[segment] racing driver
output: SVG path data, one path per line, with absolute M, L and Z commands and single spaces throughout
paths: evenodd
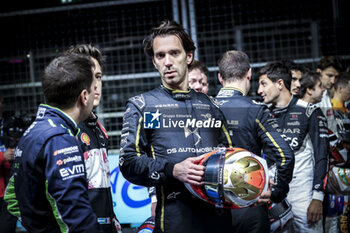
M 293 178 L 290 184 L 290 190 L 288 194 L 287 199 L 292 206 L 294 218 L 293 223 L 289 232 L 323 232 L 322 219 L 322 204 L 324 196 L 324 180 L 326 176 L 328 167 L 328 132 L 326 119 L 319 108 L 317 106 L 292 96 L 290 92 L 291 74 L 289 68 L 281 62 L 272 62 L 259 69 L 259 84 L 258 93 L 263 97 L 265 104 L 271 104 L 271 114 L 276 120 L 283 133 L 285 138 L 289 143 L 295 154 L 295 164 L 293 174 Z
M 188 74 L 188 65 L 192 62 L 195 46 L 192 40 L 181 25 L 173 21 L 163 21 L 159 27 L 153 28 L 152 32 L 144 41 L 145 52 L 150 56 L 154 65 L 160 74 L 162 85 L 150 91 L 131 98 L 128 100 L 124 117 L 121 141 L 120 168 L 124 177 L 131 182 L 139 185 L 156 187 L 157 201 L 154 232 L 176 232 L 193 233 L 232 232 L 231 210 L 223 209 L 217 210 L 215 206 L 193 197 L 184 185 L 184 182 L 195 185 L 203 185 L 204 166 L 194 163 L 204 157 L 201 155 L 222 146 L 232 146 L 223 114 L 213 100 L 205 94 L 189 89 Z M 269 200 L 269 190 L 266 194 L 266 200 Z

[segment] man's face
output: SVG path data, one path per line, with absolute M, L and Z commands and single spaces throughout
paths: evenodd
M 291 93 L 295 95 L 299 92 L 300 87 L 300 83 L 302 76 L 302 75 L 301 71 L 297 70 L 291 70 L 292 76 L 291 89 Z
M 93 80 L 90 87 L 90 91 L 86 96 L 87 100 L 87 104 L 86 109 L 85 107 L 83 114 L 85 120 L 90 114 L 93 108 L 97 91 L 98 87 L 98 82 L 96 78 L 93 78 Z M 92 72 L 94 75 L 94 68 L 92 68 Z
M 93 106 L 96 107 L 99 105 L 101 99 L 102 93 L 102 74 L 101 67 L 96 59 L 92 58 L 93 61 L 95 65 L 95 68 L 93 68 L 94 75 L 94 79 L 96 80 L 97 89 L 96 89 L 94 101 Z
M 172 35 L 162 37 L 158 36 L 154 39 L 153 46 L 154 55 L 153 59 L 153 63 L 159 72 L 162 80 L 162 84 L 170 88 L 180 90 L 187 90 L 189 85 L 188 82 L 188 64 L 190 64 L 193 58 L 193 53 L 186 53 L 179 38 L 173 35 Z
M 188 73 L 189 84 L 191 89 L 193 89 L 198 92 L 202 92 L 203 88 L 203 79 L 202 74 L 199 69 L 194 69 Z
M 207 77 L 203 72 L 202 74 L 202 79 L 203 77 L 202 84 L 203 87 L 202 88 L 202 93 L 207 94 L 208 94 L 209 86 L 207 79 Z
M 322 84 L 325 89 L 331 89 L 333 86 L 335 82 L 335 77 L 340 73 L 337 70 L 332 67 L 329 67 L 323 70 L 318 70 L 321 74 L 321 80 Z
M 280 94 L 280 92 L 278 88 L 278 84 L 273 82 L 268 78 L 266 74 L 259 76 L 259 83 L 258 94 L 263 98 L 264 102 L 264 103 L 268 104 L 273 103 L 271 104 L 276 104 L 279 96 Z
M 311 91 L 311 103 L 314 104 L 319 103 L 322 99 L 324 90 L 325 90 L 321 82 L 322 81 L 317 81 L 317 82 L 313 89 L 309 90 Z

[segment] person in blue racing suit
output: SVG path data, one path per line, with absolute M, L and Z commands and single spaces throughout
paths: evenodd
M 229 209 L 217 209 L 212 205 L 192 196 L 183 183 L 202 185 L 205 166 L 194 164 L 203 158 L 203 154 L 211 151 L 221 146 L 232 147 L 231 140 L 228 134 L 225 118 L 214 101 L 206 95 L 189 89 L 188 74 L 188 66 L 192 61 L 195 48 L 193 41 L 179 24 L 173 21 L 165 21 L 158 27 L 153 29 L 151 33 L 144 41 L 145 51 L 152 59 L 154 65 L 160 73 L 162 85 L 148 92 L 133 97 L 128 100 L 124 117 L 121 141 L 120 162 L 120 169 L 124 177 L 131 182 L 139 185 L 156 187 L 157 201 L 154 232 L 189 232 L 193 233 L 232 232 L 231 214 Z M 270 193 L 268 191 L 264 200 L 268 202 Z
M 77 124 L 87 118 L 92 110 L 96 87 L 96 80 L 93 75 L 93 71 L 96 67 L 90 57 L 76 54 L 56 57 L 46 68 L 42 81 L 43 90 L 46 103 L 39 106 L 36 119 L 25 132 L 20 140 L 15 152 L 14 169 L 6 190 L 5 198 L 10 212 L 18 217 L 25 228 L 30 232 L 96 232 L 103 233 L 90 204 L 87 193 L 87 184 L 85 168 L 82 152 L 76 137 L 79 131 Z
M 291 95 L 290 91 L 291 73 L 287 66 L 280 62 L 272 62 L 259 69 L 259 83 L 258 94 L 262 96 L 266 104 L 271 104 L 270 108 L 272 116 L 276 119 L 279 126 L 285 138 L 289 143 L 295 154 L 295 164 L 293 174 L 293 178 L 289 185 L 290 190 L 286 198 L 292 206 L 292 210 L 294 217 L 290 232 L 323 232 L 322 219 L 322 204 L 324 196 L 325 180 L 328 168 L 328 155 L 329 151 L 327 122 L 322 112 L 317 106 Z
M 264 152 L 269 167 L 277 165 L 276 181 L 271 190 L 271 201 L 278 203 L 286 197 L 289 190 L 289 183 L 292 179 L 294 164 L 294 154 L 287 142 L 282 137 L 280 133 L 276 130 L 277 125 L 276 121 L 270 117 L 269 111 L 266 105 L 252 100 L 246 96 L 250 90 L 251 70 L 248 57 L 244 52 L 232 50 L 224 53 L 218 62 L 219 72 L 218 79 L 223 86 L 216 97 L 219 105 L 227 120 L 230 134 L 234 145 L 243 148 L 260 156 Z M 232 210 L 234 227 L 236 232 L 270 232 L 270 225 L 268 215 L 268 205 L 262 205 L 251 208 Z

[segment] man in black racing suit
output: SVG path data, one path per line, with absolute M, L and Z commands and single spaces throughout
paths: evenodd
M 250 90 L 251 70 L 248 57 L 244 52 L 231 50 L 223 54 L 218 63 L 219 69 L 219 81 L 223 85 L 216 98 L 221 109 L 225 116 L 228 123 L 229 132 L 232 137 L 232 141 L 235 146 L 243 148 L 257 155 L 262 156 L 263 151 L 269 167 L 276 165 L 276 173 L 275 184 L 271 189 L 271 202 L 279 203 L 286 197 L 289 190 L 289 183 L 292 179 L 294 164 L 294 154 L 287 142 L 282 138 L 281 133 L 277 132 L 277 123 L 270 115 L 269 111 L 265 104 L 258 103 L 245 96 Z M 232 211 L 235 232 L 270 232 L 270 227 L 267 204 L 254 207 L 235 210 Z
M 110 172 L 108 157 L 108 136 L 107 132 L 103 126 L 98 120 L 97 115 L 92 111 L 88 118 L 79 124 L 80 131 L 78 137 L 82 149 L 84 154 L 84 160 L 86 168 L 86 174 L 88 182 L 88 196 L 94 212 L 101 227 L 105 233 L 114 233 L 121 232 L 121 226 L 114 213 L 113 208 L 113 202 L 111 193 Z M 91 57 L 95 64 L 94 76 L 97 81 L 97 87 L 93 104 L 94 108 L 99 106 L 102 94 L 102 54 L 99 49 L 89 44 L 79 44 L 66 51 L 66 54 L 76 53 L 77 54 L 83 54 Z
M 294 217 L 291 232 L 323 232 L 322 221 L 322 204 L 324 196 L 324 185 L 328 164 L 328 132 L 326 119 L 319 108 L 317 106 L 295 97 L 291 95 L 290 91 L 291 74 L 288 68 L 282 62 L 274 62 L 266 65 L 259 70 L 259 87 L 258 92 L 263 98 L 265 103 L 271 104 L 271 114 L 276 120 L 285 138 L 289 143 L 295 154 L 295 164 L 293 174 L 293 178 L 290 184 L 290 190 L 288 194 L 287 199 L 292 206 L 292 210 Z
M 131 182 L 139 185 L 156 187 L 157 201 L 154 232 L 174 232 L 193 233 L 232 232 L 232 225 L 230 209 L 219 211 L 212 205 L 192 196 L 183 183 L 198 185 L 202 184 L 205 166 L 194 164 L 202 158 L 202 154 L 212 151 L 221 145 L 227 147 L 232 145 L 226 126 L 226 120 L 216 104 L 206 95 L 189 89 L 188 78 L 188 66 L 192 61 L 195 48 L 193 41 L 178 23 L 171 21 L 165 21 L 158 27 L 153 29 L 151 34 L 144 41 L 145 51 L 151 58 L 161 77 L 162 85 L 150 91 L 131 98 L 128 100 L 124 117 L 121 141 L 120 162 L 120 169 L 124 177 Z

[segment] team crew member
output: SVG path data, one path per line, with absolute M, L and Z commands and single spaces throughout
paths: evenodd
M 299 99 L 291 95 L 290 90 L 291 74 L 288 68 L 282 62 L 274 62 L 266 65 L 259 70 L 259 86 L 258 93 L 263 97 L 265 104 L 271 104 L 271 112 L 289 143 L 295 154 L 295 164 L 293 174 L 293 178 L 290 184 L 290 190 L 288 194 L 287 199 L 292 206 L 294 217 L 291 232 L 323 232 L 322 219 L 322 204 L 324 196 L 324 184 L 323 182 L 327 172 L 328 160 L 328 135 L 327 122 L 320 109 L 314 105 Z
M 256 102 L 245 96 L 250 90 L 251 70 L 248 56 L 243 52 L 231 50 L 223 54 L 218 63 L 219 69 L 218 79 L 223 86 L 216 97 L 220 107 L 227 120 L 233 143 L 235 146 L 243 148 L 256 154 L 261 156 L 262 148 L 270 167 L 277 163 L 277 182 L 271 189 L 271 200 L 274 202 L 280 202 L 286 197 L 289 190 L 289 183 L 292 178 L 294 163 L 294 156 L 293 152 L 286 141 L 282 138 L 280 133 L 276 129 L 277 124 L 275 120 L 271 119 L 267 106 Z M 270 232 L 270 225 L 268 215 L 268 209 L 267 204 L 255 207 L 236 210 L 232 210 L 234 226 L 236 232 Z
M 91 112 L 97 85 L 92 73 L 96 68 L 89 56 L 75 55 L 61 56 L 55 59 L 46 67 L 42 82 L 43 91 L 46 103 L 39 106 L 36 119 L 23 135 L 16 149 L 14 164 L 14 172 L 6 191 L 5 200 L 8 204 L 9 211 L 20 218 L 23 225 L 29 232 L 48 232 L 52 233 L 65 232 L 102 232 L 90 204 L 87 193 L 87 185 L 84 161 L 79 143 L 76 139 L 79 130 L 77 124 L 87 118 Z
M 156 208 L 155 225 L 154 232 L 178 232 L 193 233 L 232 232 L 232 226 L 230 210 L 217 211 L 214 206 L 192 196 L 189 191 L 185 188 L 184 183 L 199 185 L 203 184 L 204 166 L 193 163 L 203 158 L 202 154 L 213 150 L 220 146 L 232 146 L 223 114 L 215 103 L 205 94 L 189 89 L 188 74 L 188 66 L 192 61 L 195 48 L 193 41 L 185 32 L 182 26 L 172 21 L 165 21 L 158 27 L 153 29 L 150 35 L 144 41 L 145 51 L 152 59 L 154 65 L 160 73 L 162 85 L 155 89 L 129 99 L 124 117 L 121 142 L 120 169 L 125 178 L 136 184 L 147 186 L 156 186 L 158 204 Z M 265 201 L 270 197 L 267 191 Z
M 97 115 L 92 111 L 87 119 L 79 124 L 80 132 L 78 136 L 79 141 L 84 153 L 84 158 L 88 183 L 88 194 L 93 210 L 97 217 L 98 221 L 105 233 L 121 232 L 121 227 L 113 211 L 113 202 L 111 192 L 110 175 L 110 171 L 108 159 L 108 137 L 107 132 L 103 126 L 98 120 Z M 91 57 L 95 65 L 94 73 L 97 83 L 97 88 L 95 93 L 95 97 L 93 105 L 95 109 L 100 103 L 102 92 L 102 70 L 101 66 L 102 62 L 102 54 L 98 49 L 88 44 L 81 44 L 73 47 L 66 52 L 66 54 L 76 53 L 77 54 L 83 54 Z

